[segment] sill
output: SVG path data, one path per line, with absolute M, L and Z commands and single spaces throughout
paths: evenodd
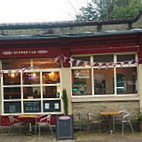
M 77 102 L 101 102 L 105 101 L 103 102 L 108 101 L 139 101 L 140 98 L 139 98 L 138 94 L 130 94 L 126 95 L 104 95 L 90 96 L 92 95 L 88 96 L 72 96 L 72 103 Z

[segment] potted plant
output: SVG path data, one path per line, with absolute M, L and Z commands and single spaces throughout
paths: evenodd
M 63 92 L 62 97 L 64 110 L 64 114 L 67 115 L 68 115 L 68 98 L 67 93 L 65 89 L 63 89 L 63 90 L 62 94 Z
M 139 129 L 142 133 L 142 108 L 141 108 L 139 113 L 137 114 L 135 118 L 138 122 L 139 126 Z

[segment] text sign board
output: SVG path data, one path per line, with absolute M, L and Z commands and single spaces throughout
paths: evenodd
M 73 139 L 74 135 L 73 134 L 73 115 L 68 115 L 66 116 L 57 116 L 56 121 L 56 135 L 57 139 Z

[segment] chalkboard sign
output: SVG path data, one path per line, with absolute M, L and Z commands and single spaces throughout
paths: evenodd
M 56 116 L 56 136 L 57 140 L 62 139 L 73 139 L 74 136 L 73 131 L 73 115 L 69 115 L 65 116 L 67 115 L 64 115 L 60 116 Z
M 11 102 L 4 102 L 4 113 L 21 113 L 21 103 L 22 102 L 18 101 L 13 102 L 15 101 Z
M 39 101 L 24 101 L 24 112 L 28 113 L 33 112 L 41 112 L 41 102 Z

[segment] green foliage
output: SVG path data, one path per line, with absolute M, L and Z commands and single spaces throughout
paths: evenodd
M 122 5 L 115 5 L 114 9 L 113 16 L 115 19 L 122 19 L 131 18 L 135 17 L 138 13 L 138 11 L 142 9 L 142 5 L 141 0 L 136 0 L 138 1 L 134 0 L 128 0 L 130 1 L 126 3 L 128 4 Z
M 62 93 L 62 98 L 64 107 L 64 111 L 65 115 L 68 115 L 68 99 L 66 90 L 64 89 Z
M 142 121 L 142 113 L 138 113 L 135 118 L 137 121 Z
M 86 21 L 103 20 L 118 19 L 122 19 L 131 18 L 137 15 L 139 10 L 142 10 L 142 1 L 140 0 L 92 0 L 92 2 L 90 3 L 88 3 L 87 7 L 82 7 L 80 10 L 80 14 L 78 15 L 76 15 L 76 19 L 81 21 L 81 20 L 83 21 L 88 20 Z
M 135 119 L 138 121 L 142 121 L 142 107 L 139 112 L 136 116 Z

